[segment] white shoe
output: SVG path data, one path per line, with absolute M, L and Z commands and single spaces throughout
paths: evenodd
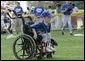
M 52 52 L 56 50 L 51 46 L 50 45 L 45 49 L 49 52 Z
M 47 47 L 46 50 L 48 52 L 52 52 L 52 50 Z
M 11 34 L 6 37 L 8 38 L 6 39 L 13 38 L 13 34 Z

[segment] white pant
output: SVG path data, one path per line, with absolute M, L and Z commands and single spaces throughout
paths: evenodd
M 10 25 L 10 23 L 6 23 L 5 25 L 5 29 L 8 29 Z
M 21 31 L 22 27 L 22 19 L 18 18 L 17 18 L 13 20 L 13 26 L 15 29 L 16 33 L 20 33 L 22 30 Z
M 72 33 L 72 27 L 71 20 L 71 16 L 69 15 L 63 15 L 63 21 L 62 19 L 63 25 L 62 30 L 63 32 L 63 29 L 66 25 L 67 23 L 68 25 L 70 33 Z
M 50 33 L 45 33 L 40 35 L 43 37 L 42 41 L 45 42 L 49 42 L 50 44 L 51 40 L 51 36 Z
M 42 38 L 43 37 L 42 41 L 45 43 L 46 43 L 47 46 L 43 45 L 43 52 L 53 52 L 55 50 L 52 45 L 51 42 L 51 37 L 50 33 L 44 33 L 46 34 L 41 34 Z

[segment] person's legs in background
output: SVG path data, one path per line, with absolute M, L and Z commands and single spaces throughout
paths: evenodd
M 2 34 L 5 30 L 4 27 L 5 29 L 5 24 L 3 20 L 4 16 L 3 18 L 3 15 L 1 15 L 1 32 Z
M 14 23 L 15 29 L 16 34 L 19 34 L 21 31 L 21 21 L 23 21 L 19 18 L 16 18 L 15 21 L 15 25 Z
M 11 23 L 6 23 L 6 27 L 5 28 L 8 34 L 7 39 L 10 38 L 14 37 L 13 36 L 13 31 L 11 29 Z
M 68 18 L 68 26 L 70 33 L 71 36 L 72 34 L 72 25 L 71 20 L 71 16 L 66 17 Z
M 63 15 L 62 23 L 63 25 L 61 30 L 62 34 L 63 36 L 64 34 L 64 29 L 67 23 L 68 19 L 66 15 Z

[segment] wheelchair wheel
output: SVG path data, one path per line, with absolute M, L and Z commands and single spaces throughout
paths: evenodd
M 32 59 L 35 55 L 36 53 L 36 46 L 35 42 L 32 37 L 31 37 L 28 35 L 25 34 L 23 35 L 18 36 L 14 42 L 13 47 L 13 52 L 16 58 L 20 60 Z

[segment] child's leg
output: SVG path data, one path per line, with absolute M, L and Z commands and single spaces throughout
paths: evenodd
M 70 33 L 72 33 L 72 29 L 71 18 L 72 17 L 68 16 L 68 25 Z
M 68 18 L 67 17 L 69 16 L 63 15 L 62 25 L 63 24 L 61 31 L 62 31 L 62 35 L 64 35 L 64 30 L 66 25 L 68 21 Z
M 11 35 L 12 33 L 13 35 L 13 32 L 11 28 L 11 23 L 9 23 L 9 25 L 8 29 Z
M 43 53 L 46 53 L 47 42 L 47 38 L 46 34 L 41 34 L 42 38 L 42 44 L 43 48 L 41 49 L 43 49 Z
M 45 45 L 44 44 L 46 52 L 53 52 L 54 49 L 51 43 L 51 39 L 49 34 L 47 33 L 45 34 L 43 34 L 43 41 Z
M 8 29 L 9 23 L 5 23 L 5 29 L 8 34 L 10 34 L 9 30 Z
M 13 34 L 11 30 L 10 29 L 10 23 L 5 24 L 7 25 L 6 30 L 8 34 L 7 38 L 9 38 L 13 37 Z

